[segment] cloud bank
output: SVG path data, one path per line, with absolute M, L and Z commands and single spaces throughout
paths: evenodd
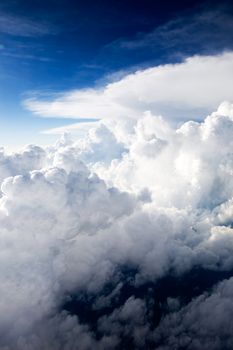
M 120 120 L 116 122 L 102 121 L 93 126 L 85 137 L 72 141 L 66 134 L 56 144 L 44 148 L 32 145 L 9 155 L 2 148 L 0 155 L 0 177 L 1 187 L 0 210 L 0 350 L 73 349 L 231 349 L 232 344 L 233 288 L 233 231 L 232 227 L 233 199 L 233 105 L 225 101 L 202 122 L 189 121 L 176 128 L 162 118 L 147 112 L 133 124 Z
M 98 88 L 69 91 L 46 100 L 41 99 L 39 96 L 30 98 L 24 101 L 24 106 L 31 111 L 36 114 L 43 117 L 55 117 L 81 119 L 79 118 L 116 119 L 125 118 L 138 119 L 144 111 L 149 110 L 152 114 L 159 115 L 163 115 L 174 122 L 192 119 L 200 120 L 205 115 L 216 109 L 223 100 L 233 100 L 232 93 L 233 89 L 231 75 L 229 74 L 233 69 L 233 52 L 227 52 L 214 56 L 195 56 L 185 59 L 183 62 L 175 64 L 168 64 L 143 70 L 127 75 L 119 81 L 110 83 L 103 87 Z

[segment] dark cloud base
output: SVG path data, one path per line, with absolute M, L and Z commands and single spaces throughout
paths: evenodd
M 88 325 L 89 329 L 95 334 L 96 339 L 99 340 L 106 335 L 98 329 L 98 323 L 101 318 L 110 316 L 115 310 L 123 306 L 129 298 L 144 300 L 145 304 L 145 317 L 149 330 L 156 333 L 156 330 L 163 318 L 169 314 L 185 306 L 195 298 L 205 293 L 211 293 L 212 288 L 218 283 L 233 276 L 233 269 L 227 271 L 202 269 L 198 267 L 182 275 L 178 275 L 171 272 L 166 276 L 154 282 L 151 282 L 136 286 L 135 280 L 138 272 L 136 269 L 131 269 L 126 267 L 116 272 L 112 281 L 105 285 L 99 293 L 95 294 L 90 294 L 78 291 L 75 293 L 66 297 L 66 301 L 62 304 L 60 312 L 64 310 L 70 314 L 77 316 L 82 324 Z M 152 339 L 147 335 L 148 338 L 143 339 L 143 344 L 141 347 L 135 344 L 132 334 L 128 333 L 124 334 L 124 329 L 120 335 L 120 342 L 115 349 L 154 349 L 166 344 L 166 340 L 161 339 L 156 341 Z M 110 305 L 104 306 L 99 308 L 95 306 L 100 298 L 108 298 L 120 284 L 119 292 L 111 299 Z M 169 301 L 173 299 L 178 301 L 173 305 L 169 305 Z M 225 344 L 221 349 L 226 349 Z M 123 321 L 122 326 L 125 326 Z

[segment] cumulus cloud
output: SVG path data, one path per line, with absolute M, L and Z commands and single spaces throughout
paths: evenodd
M 55 144 L 44 148 L 32 145 L 10 155 L 1 150 L 0 167 L 1 197 L 0 202 L 0 349 L 8 350 L 39 349 L 134 349 L 157 348 L 166 349 L 199 349 L 202 343 L 203 348 L 230 349 L 232 334 L 232 321 L 233 231 L 232 227 L 233 169 L 232 137 L 233 123 L 232 104 L 224 101 L 216 111 L 206 117 L 203 122 L 189 121 L 175 127 L 163 119 L 148 112 L 132 123 L 127 120 L 100 121 L 90 129 L 84 137 L 73 140 L 66 134 Z
M 25 174 L 29 171 L 39 169 L 44 165 L 46 156 L 45 151 L 41 147 L 33 145 L 28 145 L 21 151 L 10 154 L 7 154 L 4 148 L 0 149 L 0 183 L 5 177 L 13 176 L 19 174 Z
M 161 114 L 174 121 L 181 120 L 188 120 L 192 118 L 199 120 L 205 115 L 216 108 L 224 100 L 232 100 L 232 81 L 230 73 L 233 68 L 233 55 L 231 51 L 214 56 L 196 56 L 185 59 L 183 62 L 175 64 L 167 64 L 138 71 L 132 74 L 127 75 L 117 82 L 110 83 L 100 88 L 86 89 L 69 91 L 47 100 L 35 97 L 27 99 L 23 104 L 34 113 L 43 117 L 84 118 L 116 119 L 128 117 L 134 119 L 138 119 L 145 110 L 150 110 L 152 114 L 160 115 Z
M 232 319 L 233 305 L 232 301 L 233 285 L 233 280 L 231 277 L 229 280 L 225 280 L 215 287 L 212 292 L 203 294 L 196 298 L 183 308 L 177 312 L 173 312 L 163 320 L 157 330 L 156 339 L 160 338 L 162 344 L 156 348 L 158 349 L 178 349 L 182 348 L 189 349 L 230 349 L 232 345 L 232 336 L 233 326 Z

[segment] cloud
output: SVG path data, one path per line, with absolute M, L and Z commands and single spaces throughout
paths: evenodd
M 219 50 L 228 49 L 232 48 L 231 32 L 233 28 L 231 9 L 226 5 L 216 7 L 211 10 L 204 6 L 194 13 L 186 13 L 185 17 L 183 16 L 179 16 L 156 28 L 152 31 L 148 33 L 139 33 L 134 39 L 128 40 L 117 40 L 109 46 L 116 49 L 131 50 L 146 49 L 154 52 L 159 51 L 164 54 L 168 49 L 170 54 L 170 55 L 179 56 L 181 51 L 187 53 L 185 55 L 197 52 L 204 54 L 216 52 Z
M 169 119 L 175 122 L 192 118 L 199 120 L 205 115 L 215 108 L 224 100 L 232 100 L 232 81 L 230 72 L 233 70 L 233 55 L 231 51 L 214 56 L 195 56 L 185 59 L 182 63 L 162 65 L 140 71 L 127 75 L 119 81 L 108 84 L 101 88 L 68 91 L 62 95 L 45 100 L 34 97 L 28 99 L 24 101 L 24 106 L 31 111 L 36 114 L 43 117 L 51 117 L 72 118 L 76 119 L 83 118 L 115 119 L 124 118 L 139 119 L 144 112 L 149 110 L 154 115 L 164 115 Z
M 33 145 L 10 155 L 1 150 L 0 167 L 1 196 L 0 202 L 0 349 L 8 350 L 67 349 L 138 349 L 151 348 L 172 349 L 182 347 L 195 350 L 203 343 L 203 348 L 230 349 L 232 334 L 232 321 L 233 231 L 232 227 L 233 169 L 232 150 L 233 108 L 231 103 L 225 102 L 201 122 L 189 121 L 175 128 L 161 117 L 157 117 L 148 112 L 132 124 L 122 120 L 97 122 L 84 137 L 73 140 L 66 134 L 55 144 L 43 148 Z
M 159 327 L 155 336 L 157 338 L 161 337 L 161 345 L 156 348 L 161 349 L 177 349 L 181 347 L 188 349 L 230 349 L 232 342 L 232 320 L 231 320 L 233 309 L 232 297 L 233 289 L 233 280 L 231 277 L 229 280 L 225 280 L 213 289 L 213 291 L 204 294 L 195 299 L 186 306 L 177 312 L 172 313 L 164 319 Z
M 29 145 L 24 147 L 21 151 L 13 153 L 9 155 L 4 152 L 4 149 L 0 149 L 0 183 L 7 177 L 12 176 L 19 174 L 25 175 L 29 171 L 39 169 L 43 166 L 46 156 L 46 152 L 41 147 L 33 145 Z
M 43 134 L 49 134 L 62 135 L 65 133 L 75 133 L 75 135 L 79 135 L 82 136 L 90 129 L 94 127 L 98 124 L 98 118 L 96 121 L 88 122 L 76 123 L 69 125 L 64 126 L 52 129 L 50 129 L 42 131 Z
M 2 251 L 1 256 L 1 293 L 3 298 L 0 304 L 1 313 L 6 315 L 0 320 L 1 346 L 11 344 L 14 349 L 17 341 L 21 342 L 20 337 L 25 337 L 34 332 L 36 323 L 41 329 L 40 322 L 43 318 L 49 319 L 61 302 L 67 290 L 82 286 L 85 278 L 86 283 L 96 283 L 92 280 L 92 262 L 102 253 L 97 250 L 92 257 L 85 248 L 87 238 L 110 225 L 114 218 L 130 214 L 134 205 L 134 200 L 129 195 L 119 192 L 115 189 L 107 189 L 103 181 L 94 176 L 90 176 L 88 169 L 77 159 L 72 151 L 60 151 L 53 160 L 54 167 L 41 170 L 35 170 L 26 174 L 6 178 L 1 185 L 2 196 L 0 200 L 1 240 Z M 103 261 L 102 267 L 95 278 L 102 283 L 111 267 Z M 77 234 L 81 235 L 79 244 L 81 249 L 76 261 L 76 253 L 72 248 L 72 241 Z M 73 278 L 73 272 L 77 262 L 80 269 L 78 280 Z M 73 263 L 69 263 L 69 254 Z M 61 287 L 64 291 L 60 295 Z M 63 252 L 60 256 L 60 248 Z M 65 268 L 68 262 L 68 270 Z M 65 283 L 64 289 L 62 279 Z
M 229 194 L 227 187 L 231 188 L 231 174 L 229 169 L 231 163 L 228 146 L 232 144 L 232 108 L 231 104 L 223 103 L 218 110 L 206 118 L 202 123 L 193 122 L 187 122 L 175 130 L 164 120 L 147 113 L 139 120 L 134 128 L 135 133 L 128 132 L 128 152 L 123 155 L 121 159 L 112 161 L 110 167 L 106 167 L 102 164 L 93 164 L 93 169 L 108 183 L 125 190 L 135 192 L 139 192 L 146 188 L 150 191 L 158 203 L 162 205 L 167 202 L 180 208 L 187 205 L 206 207 L 212 207 L 225 201 Z M 121 139 L 121 129 L 118 134 L 117 138 Z M 154 171 L 150 170 L 152 166 Z
M 29 18 L 8 13 L 1 11 L 0 16 L 0 32 L 3 34 L 7 34 L 12 36 L 33 37 L 38 37 L 50 34 L 54 34 L 56 31 L 56 29 L 45 23 L 40 23 L 33 20 Z

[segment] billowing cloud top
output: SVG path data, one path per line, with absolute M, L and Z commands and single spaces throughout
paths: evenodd
M 111 122 L 103 120 L 89 130 L 86 137 L 73 141 L 66 135 L 54 145 L 43 148 L 32 145 L 12 154 L 0 153 L 0 177 L 1 187 L 0 210 L 0 350 L 73 349 L 87 350 L 96 349 L 232 349 L 233 285 L 233 231 L 232 227 L 233 203 L 233 105 L 225 102 L 202 122 L 188 121 L 175 128 L 162 118 L 147 112 L 132 123 L 121 120 Z M 201 64 L 220 64 L 219 77 L 224 71 L 224 66 L 232 64 L 230 53 L 216 58 L 194 58 L 181 65 L 153 69 L 130 76 L 99 93 L 102 107 L 102 98 L 114 90 L 122 105 L 125 98 L 124 84 L 131 84 L 129 101 L 134 101 L 134 87 L 140 77 L 148 81 L 142 94 L 143 103 L 157 95 L 162 104 L 164 99 L 150 85 L 152 75 L 158 76 L 169 70 L 176 76 L 176 70 L 185 70 L 191 63 L 200 69 Z M 198 90 L 193 96 L 208 107 L 217 100 L 217 96 L 206 93 L 206 100 Z M 65 105 L 72 95 L 58 102 Z M 178 100 L 181 93 L 178 85 L 176 95 Z M 187 90 L 199 87 L 188 85 Z M 172 103 L 172 89 L 168 95 Z M 87 97 L 86 92 L 82 92 L 83 100 Z M 185 80 L 181 81 L 181 86 L 186 86 Z M 195 68 L 192 72 L 195 82 Z M 185 102 L 191 106 L 191 99 Z

